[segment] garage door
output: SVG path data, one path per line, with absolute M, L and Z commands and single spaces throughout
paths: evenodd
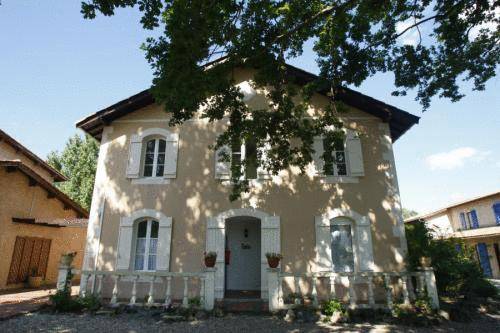
M 50 239 L 39 238 L 35 237 L 22 237 L 18 236 L 16 239 L 14 249 L 12 256 L 7 284 L 21 283 L 26 281 L 27 278 L 35 268 L 38 276 L 45 277 L 48 261 L 50 249 L 51 241 Z

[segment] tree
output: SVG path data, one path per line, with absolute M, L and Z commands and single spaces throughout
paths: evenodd
M 408 89 L 417 89 L 417 98 L 426 110 L 433 96 L 445 97 L 458 102 L 464 95 L 457 84 L 459 80 L 471 81 L 475 90 L 483 90 L 487 81 L 494 76 L 500 57 L 499 1 L 493 0 L 297 0 L 281 1 L 259 0 L 89 0 L 83 2 L 81 11 L 86 19 L 94 19 L 99 12 L 110 17 L 118 7 L 137 7 L 142 14 L 141 22 L 144 29 L 161 31 L 159 38 L 149 38 L 143 47 L 154 72 L 152 91 L 156 101 L 164 104 L 166 110 L 172 114 L 170 125 L 178 125 L 191 118 L 203 107 L 200 115 L 214 122 L 228 115 L 231 123 L 218 138 L 214 148 L 240 143 L 251 138 L 261 147 L 271 147 L 264 160 L 259 152 L 258 165 L 273 174 L 292 165 L 304 172 L 306 165 L 312 161 L 313 137 L 321 134 L 326 138 L 323 158 L 327 159 L 343 137 L 338 114 L 345 109 L 337 100 L 339 90 L 346 85 L 359 85 L 370 76 L 380 72 L 394 73 L 394 95 L 405 95 Z M 242 100 L 242 93 L 233 83 L 232 72 L 237 65 L 256 69 L 254 87 L 268 87 L 268 108 L 261 110 L 250 109 Z M 287 73 L 286 60 L 302 55 L 306 41 L 312 40 L 320 71 L 319 80 L 298 87 Z M 312 94 L 319 91 L 329 91 L 330 105 L 315 120 L 304 116 Z M 231 171 L 235 194 L 248 190 L 248 184 L 240 179 L 242 167 L 234 166 Z M 400 40 L 411 33 L 418 33 L 418 43 L 406 44 Z M 211 63 L 217 56 L 224 56 L 223 60 Z M 290 139 L 297 139 L 293 146 Z
M 91 204 L 94 181 L 96 171 L 99 146 L 98 142 L 88 135 L 83 137 L 76 134 L 68 140 L 64 149 L 61 153 L 54 151 L 48 154 L 47 162 L 57 170 L 67 177 L 68 181 L 55 184 L 58 188 L 83 207 L 88 210 Z
M 418 215 L 418 212 L 415 211 L 410 209 L 403 208 L 402 211 L 402 215 L 404 220 L 405 220 Z

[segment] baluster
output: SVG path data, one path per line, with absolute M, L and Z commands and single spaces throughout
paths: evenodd
M 299 281 L 299 276 L 294 276 L 294 283 L 296 296 L 294 302 L 296 304 L 300 304 L 301 302 L 300 296 L 301 296 Z
M 283 294 L 283 286 L 284 278 L 283 276 L 279 276 L 278 281 L 278 290 L 279 306 L 282 307 L 284 303 Z
M 416 300 L 413 280 L 413 276 L 409 274 L 407 276 L 407 283 L 409 298 L 410 302 Z
M 354 288 L 354 276 L 352 275 L 348 275 L 349 287 L 348 293 L 349 295 L 349 303 L 351 308 L 355 308 L 356 306 L 356 296 Z
M 318 306 L 318 301 L 316 285 L 317 283 L 317 279 L 316 275 L 313 275 L 312 278 L 312 292 L 313 304 L 314 306 Z
M 203 308 L 205 308 L 205 278 L 206 277 L 202 276 L 200 278 L 200 303 Z
M 370 307 L 373 308 L 375 304 L 373 286 L 373 277 L 370 273 L 367 277 L 368 281 L 368 302 Z
M 114 281 L 114 285 L 112 293 L 112 297 L 110 301 L 111 304 L 115 304 L 117 303 L 118 289 L 118 284 L 120 277 L 119 275 L 114 275 L 113 277 Z
M 401 275 L 400 278 L 402 285 L 402 290 L 404 302 L 405 305 L 411 304 L 410 303 L 408 289 L 407 280 L 407 276 L 405 275 Z
M 389 309 L 392 309 L 393 305 L 392 295 L 392 291 L 390 277 L 388 274 L 384 274 L 384 280 L 386 292 L 386 295 L 387 305 Z
M 100 299 L 102 292 L 102 282 L 104 275 L 102 274 L 100 274 L 96 277 L 98 277 L 98 282 L 97 295 Z
M 150 280 L 150 284 L 147 303 L 149 305 L 153 305 L 154 303 L 154 284 L 156 277 L 154 276 L 152 276 Z
M 185 277 L 183 278 L 184 282 L 184 286 L 183 297 L 182 306 L 185 308 L 187 308 L 189 303 L 188 302 L 188 277 Z
M 87 293 L 87 288 L 88 280 L 90 276 L 90 274 L 82 274 L 82 280 L 80 294 L 81 297 L 86 297 Z
M 335 284 L 336 280 L 336 276 L 337 275 L 333 274 L 329 276 L 330 284 L 330 298 L 332 298 L 332 299 L 336 298 Z
M 132 293 L 131 294 L 130 303 L 128 304 L 133 305 L 135 305 L 136 301 L 136 295 L 137 285 L 137 281 L 139 277 L 140 276 L 135 276 L 133 279 Z
M 418 293 L 420 297 L 424 297 L 425 295 L 425 278 L 423 273 L 418 273 L 417 278 L 418 283 L 417 284 Z
M 166 276 L 167 284 L 167 285 L 165 297 L 165 301 L 164 305 L 167 307 L 170 306 L 171 302 L 171 282 L 172 278 L 173 277 L 169 276 L 167 278 Z

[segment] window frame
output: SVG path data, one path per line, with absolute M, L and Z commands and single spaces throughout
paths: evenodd
M 344 138 L 343 145 L 343 150 L 337 150 L 337 149 L 332 151 L 332 157 L 331 155 L 333 167 L 332 169 L 334 174 L 328 174 L 326 171 L 326 167 L 327 163 L 328 162 L 324 161 L 323 170 L 323 175 L 328 178 L 329 177 L 333 178 L 334 177 L 351 177 L 351 175 L 348 154 L 346 145 L 346 141 Z M 344 157 L 345 173 L 346 174 L 339 174 L 338 169 L 338 167 L 336 161 L 336 154 L 338 153 L 342 153 Z M 323 150 L 324 152 L 324 146 L 325 138 L 322 138 Z
M 160 179 L 164 177 L 166 163 L 167 153 L 167 141 L 165 137 L 161 136 L 155 136 L 151 136 L 144 138 L 143 143 L 143 149 L 141 159 L 141 179 Z M 154 140 L 154 145 L 153 160 L 151 176 L 145 176 L 146 160 L 148 143 Z M 164 141 L 165 149 L 163 152 L 164 156 L 163 167 L 163 172 L 160 176 L 156 175 L 158 164 L 159 155 L 161 154 L 160 150 L 160 141 Z
M 158 249 L 158 243 L 156 247 L 155 258 L 155 269 L 149 269 L 149 256 L 151 255 L 150 250 L 150 241 L 153 239 L 159 240 L 160 222 L 154 219 L 150 218 L 144 218 L 136 221 L 135 225 L 135 229 L 133 241 L 133 260 L 132 267 L 134 272 L 153 272 L 157 271 Z M 145 241 L 145 249 L 143 255 L 143 269 L 136 269 L 137 258 L 138 254 L 137 252 L 137 248 L 139 237 L 138 238 L 139 225 L 144 222 L 146 222 L 146 237 L 144 237 Z M 151 233 L 153 222 L 156 222 L 158 225 L 158 229 L 156 238 L 151 237 Z
M 255 178 L 247 178 L 247 171 L 245 167 L 244 166 L 244 161 L 246 160 L 247 156 L 247 142 L 243 141 L 242 142 L 239 150 L 233 150 L 233 148 L 231 145 L 230 149 L 231 155 L 230 168 L 230 172 L 232 172 L 233 160 L 233 156 L 235 155 L 239 155 L 240 159 L 240 163 L 241 177 L 238 179 L 241 181 L 246 180 L 250 181 L 254 181 L 259 179 L 258 172 L 258 167 L 259 169 L 258 162 L 258 148 L 257 144 L 255 144 L 255 148 L 257 156 L 256 157 L 255 174 Z
M 340 216 L 330 219 L 330 235 L 331 235 L 333 226 L 339 226 L 348 225 L 350 228 L 351 243 L 352 251 L 352 271 L 350 272 L 340 271 L 336 271 L 335 266 L 333 251 L 334 251 L 333 246 L 333 237 L 331 236 L 331 242 L 330 247 L 332 267 L 332 271 L 338 273 L 355 273 L 358 271 L 357 262 L 357 249 L 356 251 L 357 244 L 357 240 L 355 237 L 355 224 L 347 217 Z

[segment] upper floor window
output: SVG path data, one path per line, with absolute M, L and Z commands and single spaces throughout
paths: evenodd
M 327 176 L 347 176 L 348 174 L 347 162 L 346 158 L 345 145 L 344 143 L 336 146 L 334 151 L 332 151 L 332 155 L 325 158 L 324 173 Z M 327 146 L 325 140 L 323 140 L 323 147 Z
M 232 145 L 231 160 L 231 164 L 239 167 L 242 171 L 242 179 L 257 179 L 257 170 L 258 166 L 257 157 L 257 147 L 255 141 L 250 140 L 242 144 L 239 142 L 237 142 Z
M 500 202 L 496 203 L 492 206 L 495 218 L 496 224 L 499 225 L 500 225 Z
M 162 177 L 164 173 L 165 162 L 166 146 L 166 140 L 159 138 L 154 138 L 147 141 L 145 149 L 144 158 L 143 177 Z
M 158 243 L 159 222 L 149 219 L 141 221 L 137 224 L 136 245 L 135 252 L 134 269 L 137 271 L 152 271 L 156 270 L 157 247 Z
M 477 228 L 479 227 L 479 223 L 476 210 L 475 211 L 474 209 L 469 211 L 460 213 L 460 218 L 461 226 L 463 230 Z

